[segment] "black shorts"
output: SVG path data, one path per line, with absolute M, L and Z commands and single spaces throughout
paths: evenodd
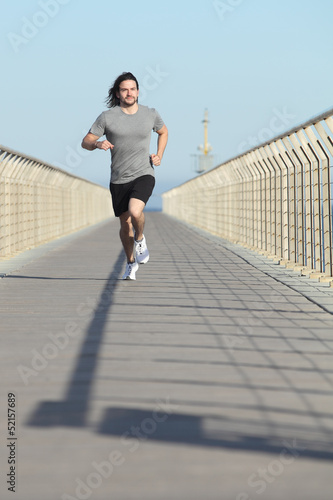
M 124 184 L 120 184 L 110 183 L 110 190 L 112 198 L 113 209 L 116 217 L 118 217 L 124 212 L 128 211 L 129 200 L 133 197 L 142 201 L 146 204 L 150 197 L 152 193 L 153 189 L 155 185 L 155 180 L 154 176 L 148 175 L 144 175 L 130 182 Z

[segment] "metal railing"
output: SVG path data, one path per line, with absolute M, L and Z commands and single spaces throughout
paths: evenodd
M 282 264 L 323 280 L 333 276 L 332 231 L 333 109 L 283 134 L 266 142 L 163 194 L 163 211 L 181 220 L 229 240 L 278 259 Z
M 113 215 L 109 190 L 91 182 L 87 181 L 39 160 L 0 146 L 0 257 L 10 257 L 23 250 L 37 246 L 43 243 L 103 220 Z

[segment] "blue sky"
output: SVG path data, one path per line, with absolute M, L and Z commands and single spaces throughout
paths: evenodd
M 140 103 L 157 108 L 169 129 L 169 143 L 161 166 L 156 168 L 157 185 L 149 206 L 157 209 L 160 205 L 160 193 L 195 176 L 193 155 L 198 153 L 197 147 L 203 143 L 203 120 L 205 108 L 209 113 L 209 140 L 216 165 L 263 141 L 333 107 L 332 25 L 333 13 L 333 0 L 264 0 L 178 1 L 158 2 L 151 0 L 140 2 L 129 0 L 123 3 L 104 0 L 13 0 L 2 5 L 0 22 L 1 46 L 0 144 L 50 163 L 104 186 L 108 186 L 110 155 L 102 151 L 86 152 L 80 148 L 81 139 L 95 119 L 105 109 L 105 97 L 114 79 L 123 71 L 133 71 L 141 86 Z M 152 153 L 158 136 L 152 134 Z

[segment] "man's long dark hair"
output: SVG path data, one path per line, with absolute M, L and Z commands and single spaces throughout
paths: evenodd
M 117 98 L 116 93 L 119 93 L 119 88 L 121 83 L 126 80 L 132 80 L 136 82 L 137 89 L 139 89 L 139 85 L 137 80 L 134 75 L 130 72 L 123 72 L 114 82 L 112 87 L 109 89 L 108 96 L 106 99 L 106 103 L 109 108 L 114 107 L 119 105 L 120 101 L 118 97 Z

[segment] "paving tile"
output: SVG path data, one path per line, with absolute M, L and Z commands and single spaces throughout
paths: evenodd
M 151 255 L 149 263 L 140 267 L 135 282 L 120 281 L 125 262 L 118 235 L 118 220 L 113 220 L 82 231 L 0 265 L 0 283 L 2 404 L 4 409 L 8 391 L 17 395 L 19 481 L 17 498 L 24 500 L 45 500 L 91 498 L 98 500 L 190 500 L 252 499 L 256 494 L 249 481 L 264 467 L 272 471 L 279 466 L 279 477 L 267 484 L 262 500 L 279 500 L 283 498 L 328 500 L 332 488 L 333 346 L 333 317 L 330 311 L 330 290 L 311 283 L 245 249 L 192 228 L 160 213 L 147 213 L 145 231 Z M 8 470 L 6 446 L 1 446 L 1 471 Z M 2 499 L 13 498 L 3 480 L 0 487 Z M 1 425 L 6 428 L 6 414 L 1 411 Z M 111 465 L 111 452 L 116 452 L 117 464 Z M 289 458 L 288 465 L 281 463 L 281 456 Z

